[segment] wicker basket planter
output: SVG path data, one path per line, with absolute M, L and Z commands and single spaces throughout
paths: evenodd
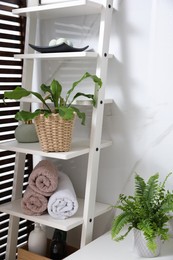
M 53 113 L 47 117 L 41 114 L 40 115 L 36 117 L 34 122 L 36 127 L 37 134 L 40 142 L 42 151 L 49 152 L 66 152 L 70 150 L 71 146 L 72 137 L 72 133 L 75 117 L 71 120 L 65 120 L 61 117 L 58 114 Z
M 85 120 L 86 116 L 84 111 L 83 113 L 78 106 L 73 105 L 75 100 L 81 96 L 86 98 L 90 100 L 94 108 L 97 104 L 97 94 L 102 85 L 102 80 L 95 75 L 86 72 L 80 79 L 72 83 L 71 87 L 67 90 L 66 94 L 62 93 L 63 87 L 57 79 L 53 79 L 50 85 L 41 84 L 39 92 L 32 91 L 18 86 L 13 90 L 4 92 L 4 96 L 3 100 L 8 99 L 20 100 L 22 98 L 31 95 L 35 96 L 41 103 L 40 108 L 33 111 L 23 110 L 16 112 L 15 119 L 25 122 L 32 121 L 34 120 L 37 134 L 41 145 L 41 149 L 46 152 L 68 152 L 71 147 L 72 132 L 74 121 L 75 114 L 78 117 L 82 125 L 85 125 Z M 94 94 L 78 92 L 76 90 L 76 86 L 84 80 L 90 78 L 94 84 L 95 88 Z M 62 95 L 65 94 L 65 97 Z

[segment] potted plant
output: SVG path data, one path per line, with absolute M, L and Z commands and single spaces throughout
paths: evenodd
M 135 176 L 135 191 L 134 196 L 125 196 L 124 194 L 120 194 L 119 199 L 119 204 L 113 207 L 122 211 L 115 217 L 112 224 L 111 233 L 112 237 L 115 241 L 119 241 L 124 239 L 133 228 L 138 237 L 134 237 L 134 241 L 136 245 L 141 245 L 139 239 L 143 238 L 145 241 L 146 248 L 137 248 L 137 251 L 140 256 L 151 257 L 159 255 L 159 247 L 157 244 L 158 239 L 163 241 L 169 238 L 167 225 L 168 221 L 172 218 L 169 213 L 173 211 L 173 193 L 165 190 L 165 184 L 167 180 L 171 173 L 168 174 L 163 182 L 164 183 L 159 183 L 159 174 L 157 173 L 150 177 L 146 183 L 144 179 L 137 174 Z M 121 233 L 125 226 L 128 227 L 124 234 Z M 144 241 L 142 241 L 142 246 L 144 246 Z
M 74 82 L 71 87 L 67 92 L 65 97 L 62 97 L 62 85 L 58 81 L 54 79 L 48 87 L 44 83 L 39 87 L 44 94 L 44 96 L 37 92 L 30 91 L 26 89 L 21 87 L 17 87 L 12 91 L 8 92 L 4 92 L 4 103 L 6 98 L 10 99 L 19 100 L 30 95 L 33 95 L 42 102 L 42 108 L 36 110 L 32 112 L 28 111 L 18 111 L 15 117 L 17 120 L 26 121 L 34 120 L 34 121 L 41 146 L 43 151 L 69 151 L 71 142 L 72 130 L 74 119 L 76 114 L 80 118 L 81 124 L 85 125 L 85 113 L 80 111 L 73 103 L 78 97 L 83 96 L 91 100 L 93 105 L 96 106 L 96 96 L 93 94 L 87 94 L 78 92 L 71 97 L 73 92 L 79 83 L 88 78 L 89 78 L 95 83 L 97 92 L 101 88 L 102 82 L 100 78 L 95 75 L 91 75 L 90 73 L 86 72 L 79 80 Z

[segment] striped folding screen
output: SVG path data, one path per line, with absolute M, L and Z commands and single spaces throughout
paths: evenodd
M 27 3 L 23 0 L 0 0 L 0 143 L 6 141 L 14 139 L 14 131 L 18 123 L 14 118 L 15 114 L 19 109 L 19 103 L 9 100 L 5 106 L 2 99 L 4 91 L 11 90 L 17 86 L 21 86 L 22 78 L 22 61 L 13 59 L 13 55 L 18 53 L 23 52 L 24 47 L 25 25 L 25 18 L 16 16 L 12 14 L 12 9 L 20 7 L 24 7 Z M 8 151 L 0 150 L 0 204 L 2 204 L 10 201 L 12 192 L 13 178 L 15 162 L 15 153 Z M 5 259 L 5 255 L 7 239 L 9 220 L 9 215 L 0 212 L 0 258 L 1 260 Z M 18 245 L 24 243 L 27 239 L 27 234 L 28 222 L 21 219 L 18 237 Z M 24 177 L 24 190 L 26 187 L 29 173 L 31 172 L 32 166 L 32 157 L 27 155 Z

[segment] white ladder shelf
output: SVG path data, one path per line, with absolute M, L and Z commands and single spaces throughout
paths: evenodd
M 23 218 L 44 224 L 55 228 L 59 228 L 65 230 L 69 230 L 79 225 L 82 225 L 81 246 L 82 247 L 92 241 L 93 228 L 94 218 L 110 210 L 110 206 L 100 203 L 96 203 L 96 195 L 99 163 L 100 153 L 101 149 L 111 145 L 111 141 L 101 141 L 105 97 L 105 89 L 107 74 L 108 60 L 110 56 L 108 52 L 109 50 L 109 44 L 112 12 L 113 8 L 113 0 L 104 0 L 101 4 L 88 0 L 73 0 L 68 2 L 28 7 L 14 10 L 14 14 L 19 15 L 23 15 L 27 16 L 25 47 L 25 53 L 17 55 L 15 57 L 24 59 L 24 64 L 22 86 L 29 86 L 33 75 L 34 62 L 36 58 L 46 59 L 85 58 L 96 58 L 96 75 L 101 78 L 103 82 L 103 86 L 98 93 L 97 100 L 97 108 L 94 108 L 92 114 L 90 139 L 89 143 L 80 143 L 72 145 L 72 150 L 67 153 L 51 153 L 45 154 L 39 149 L 38 145 L 32 144 L 20 144 L 15 141 L 12 141 L 0 144 L 0 149 L 15 151 L 16 155 L 12 202 L 0 206 L 1 211 L 10 214 L 10 219 L 6 258 L 7 260 L 11 260 L 15 259 L 19 221 L 19 218 Z M 32 217 L 22 214 L 20 207 L 20 200 L 22 196 L 23 178 L 25 159 L 27 153 L 46 156 L 53 158 L 57 158 L 65 160 L 88 153 L 88 163 L 85 196 L 80 202 L 79 212 L 73 218 L 62 221 L 54 221 L 50 216 Z M 93 14 L 100 13 L 100 27 L 98 43 L 98 53 L 94 52 L 47 54 L 40 54 L 36 53 L 28 47 L 28 42 L 35 42 L 36 29 L 37 19 L 47 19 L 51 17 Z M 22 102 L 22 108 L 28 109 L 28 103 Z

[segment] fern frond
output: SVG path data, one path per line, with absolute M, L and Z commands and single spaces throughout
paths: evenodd
M 122 235 L 118 236 L 115 237 L 117 238 L 112 238 L 117 242 L 118 242 L 122 240 L 126 237 L 133 227 L 131 225 L 129 228 L 128 226 L 128 230 Z
M 144 179 L 137 174 L 135 176 L 135 196 L 140 197 L 142 197 L 146 186 Z
M 171 174 L 172 176 L 172 172 L 168 173 L 163 182 L 161 187 L 164 188 L 167 180 L 168 179 Z
M 161 206 L 159 210 L 163 213 L 165 213 L 172 212 L 173 210 L 173 194 L 168 192 L 167 193 L 165 196 L 165 197 L 161 203 Z
M 164 241 L 169 239 L 170 238 L 170 234 L 168 233 L 169 229 L 165 226 L 166 227 L 158 228 L 157 233 L 158 233 L 158 237 L 159 235 L 162 241 L 163 240 Z
M 111 231 L 112 238 L 117 241 L 121 239 L 118 239 L 118 235 L 125 225 L 126 226 L 129 222 L 129 213 L 124 212 L 122 213 L 116 217 L 113 221 Z
M 165 185 L 168 178 L 172 173 L 171 171 L 165 178 L 162 184 L 159 185 L 158 198 L 158 203 L 164 200 L 165 196 Z
M 155 240 L 157 236 L 157 232 L 154 227 L 153 222 L 152 224 L 149 220 L 145 219 L 138 224 L 138 229 L 140 229 L 143 233 L 146 240 L 148 249 L 152 252 L 155 253 L 156 248 L 157 250 L 157 245 Z
M 148 237 L 154 236 L 153 235 L 154 232 L 153 227 L 150 221 L 151 220 L 146 219 L 142 219 L 140 223 L 138 223 L 137 227 L 138 229 L 143 231 L 144 235 L 146 235 Z
M 154 254 L 155 253 L 157 248 L 157 244 L 155 240 L 150 238 L 150 239 L 147 240 L 147 246 L 150 251 Z
M 159 185 L 158 183 L 159 175 L 157 172 L 156 174 L 150 177 L 146 185 L 144 193 L 144 200 L 147 202 L 148 206 L 150 202 L 152 204 L 155 200 L 156 197 L 158 197 Z

